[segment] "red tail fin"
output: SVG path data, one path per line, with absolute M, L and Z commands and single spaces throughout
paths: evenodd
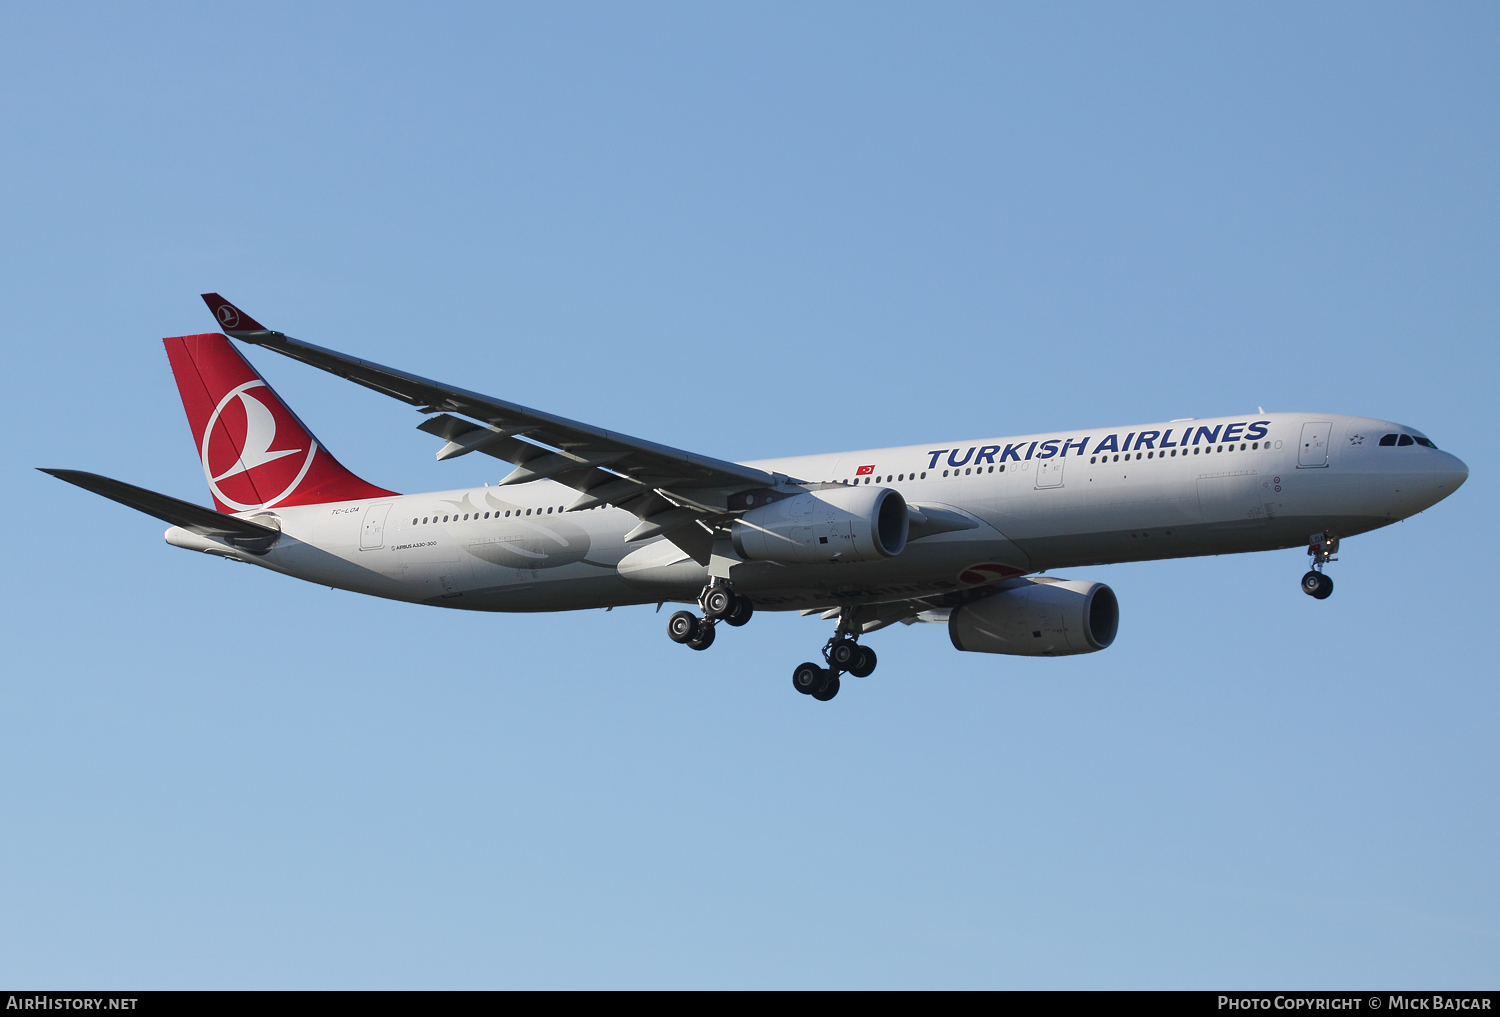
M 164 342 L 211 492 L 219 511 L 227 513 L 264 508 L 364 499 L 393 495 L 356 477 L 331 456 L 223 335 L 211 333 L 168 338 Z

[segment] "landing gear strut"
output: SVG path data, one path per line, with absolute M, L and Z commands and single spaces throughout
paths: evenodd
M 1302 577 L 1301 586 L 1303 592 L 1317 599 L 1327 599 L 1333 591 L 1333 580 L 1322 572 L 1325 563 L 1338 560 L 1334 557 L 1339 547 L 1339 538 L 1331 534 L 1317 533 L 1310 537 L 1308 553 L 1312 558 L 1312 568 Z

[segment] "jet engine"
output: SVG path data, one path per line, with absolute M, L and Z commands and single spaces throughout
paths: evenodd
M 814 563 L 875 561 L 895 556 L 905 548 L 909 527 L 907 506 L 900 493 L 887 488 L 840 486 L 786 496 L 746 512 L 732 526 L 731 534 L 734 547 L 743 558 L 788 563 Z
M 1116 636 L 1119 618 L 1118 602 L 1110 587 L 1096 582 L 1035 578 L 1010 582 L 990 596 L 954 609 L 949 616 L 949 633 L 954 646 L 959 650 L 1002 654 L 1050 656 L 1089 653 L 1108 647 Z

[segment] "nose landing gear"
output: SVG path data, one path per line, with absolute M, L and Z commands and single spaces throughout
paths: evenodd
M 1312 568 L 1302 577 L 1301 586 L 1303 592 L 1319 600 L 1327 599 L 1333 591 L 1333 580 L 1322 572 L 1325 563 L 1338 560 L 1334 557 L 1339 547 L 1339 538 L 1331 534 L 1317 533 L 1310 537 L 1308 553 L 1312 558 Z

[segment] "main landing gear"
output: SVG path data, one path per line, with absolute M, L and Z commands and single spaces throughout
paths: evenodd
M 793 684 L 797 691 L 821 701 L 832 700 L 839 692 L 841 675 L 848 673 L 860 678 L 871 676 L 878 664 L 874 649 L 859 644 L 858 639 L 863 630 L 856 607 L 839 610 L 839 621 L 834 634 L 823 647 L 824 665 L 809 662 L 799 665 L 793 672 Z M 717 623 L 721 621 L 733 627 L 743 626 L 753 614 L 753 606 L 749 598 L 735 593 L 727 584 L 721 582 L 705 587 L 699 599 L 702 617 L 688 610 L 676 611 L 667 622 L 668 638 L 697 650 L 707 649 L 714 641 Z
M 877 657 L 874 650 L 857 642 L 860 627 L 854 619 L 854 612 L 846 609 L 840 614 L 840 621 L 834 635 L 822 649 L 827 667 L 810 662 L 803 663 L 794 670 L 792 681 L 795 689 L 820 701 L 828 701 L 838 694 L 840 687 L 840 673 L 847 673 L 860 678 L 868 677 L 876 669 Z
M 1339 538 L 1331 534 L 1318 533 L 1311 535 L 1308 552 L 1312 559 L 1312 568 L 1302 577 L 1301 586 L 1303 592 L 1319 600 L 1327 599 L 1333 591 L 1333 580 L 1322 572 L 1325 563 L 1338 560 L 1334 557 L 1339 547 Z
M 716 622 L 721 621 L 733 627 L 744 626 L 750 619 L 754 610 L 750 598 L 734 593 L 728 585 L 719 584 L 706 587 L 700 597 L 700 605 L 703 611 L 702 618 L 689 611 L 678 611 L 669 618 L 667 626 L 669 638 L 697 650 L 706 650 L 714 642 Z

